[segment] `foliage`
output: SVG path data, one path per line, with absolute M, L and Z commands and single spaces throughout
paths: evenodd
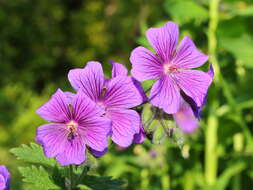
M 75 67 L 83 67 L 88 60 L 97 60 L 105 63 L 111 59 L 124 64 L 130 69 L 129 57 L 131 50 L 138 45 L 147 45 L 144 32 L 148 27 L 161 25 L 169 19 L 180 23 L 181 34 L 191 36 L 201 50 L 210 55 L 210 63 L 213 63 L 213 54 L 217 60 L 215 67 L 215 73 L 219 68 L 220 74 L 216 75 L 215 82 L 210 89 L 207 102 L 201 121 L 201 128 L 195 133 L 184 137 L 184 142 L 180 147 L 176 144 L 160 139 L 160 134 L 156 134 L 153 144 L 147 141 L 142 145 L 136 145 L 124 150 L 111 144 L 107 154 L 91 167 L 89 176 L 112 176 L 116 178 L 125 179 L 126 183 L 123 189 L 147 189 L 158 190 L 162 189 L 189 190 L 199 189 L 204 190 L 248 190 L 253 184 L 253 167 L 252 163 L 253 145 L 252 129 L 253 119 L 253 91 L 251 87 L 253 80 L 252 70 L 253 8 L 252 0 L 227 0 L 219 1 L 218 7 L 217 30 L 211 28 L 210 22 L 215 14 L 210 9 L 210 5 L 216 0 L 156 0 L 102 1 L 98 0 L 86 1 L 82 0 L 70 1 L 55 0 L 31 1 L 24 0 L 16 1 L 2 0 L 0 4 L 0 45 L 0 111 L 0 163 L 9 166 L 12 174 L 11 187 L 16 190 L 38 188 L 38 183 L 31 179 L 31 175 L 37 176 L 41 174 L 50 188 L 63 187 L 65 182 L 62 177 L 66 173 L 51 159 L 47 159 L 42 156 L 42 151 L 37 144 L 25 145 L 10 151 L 19 158 L 19 162 L 9 153 L 8 149 L 33 141 L 36 128 L 43 122 L 34 112 L 52 93 L 56 87 L 68 90 L 71 86 L 65 82 L 68 70 Z M 18 173 L 17 167 L 23 161 L 33 163 L 32 167 L 23 166 L 20 170 L 26 184 L 21 183 L 21 177 Z M 111 181 L 112 185 L 121 183 L 105 177 L 105 181 Z M 79 187 L 85 189 L 92 188 L 89 183 Z M 107 76 L 110 68 L 106 66 Z M 144 86 L 149 86 L 149 80 Z M 152 127 L 157 125 L 153 122 Z M 215 47 L 213 53 L 213 43 Z
M 69 173 L 66 168 L 62 167 L 56 163 L 55 159 L 47 158 L 44 156 L 42 148 L 38 145 L 34 143 L 31 143 L 30 146 L 26 145 L 21 145 L 20 147 L 11 149 L 11 152 L 19 159 L 31 164 L 36 164 L 39 166 L 32 165 L 18 168 L 23 178 L 23 181 L 27 183 L 26 188 L 31 189 L 37 188 L 43 190 L 56 190 L 65 188 L 65 184 L 69 182 Z M 88 168 L 92 167 L 92 159 L 89 155 L 89 160 L 80 168 L 73 170 L 73 174 L 75 177 L 74 183 L 75 182 L 78 189 L 95 190 L 109 190 L 120 189 L 124 183 L 118 179 L 112 179 L 112 177 L 102 177 L 88 174 Z
M 54 159 L 48 159 L 44 156 L 42 148 L 38 145 L 34 143 L 31 143 L 30 146 L 25 145 L 21 145 L 21 147 L 17 148 L 15 148 L 11 149 L 11 153 L 13 153 L 17 158 L 17 159 L 25 161 L 31 163 L 35 164 L 39 164 L 47 166 L 53 167 L 57 164 L 56 163 Z
M 49 176 L 47 171 L 42 167 L 36 168 L 38 167 L 32 166 L 30 167 L 19 167 L 19 170 L 24 178 L 23 181 L 32 184 L 28 186 L 31 189 L 35 189 L 37 188 L 43 190 L 52 190 L 61 189 L 56 184 L 52 183 L 52 181 Z

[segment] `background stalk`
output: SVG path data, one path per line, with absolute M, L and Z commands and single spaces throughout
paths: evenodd
M 219 123 L 217 117 L 214 113 L 214 108 L 217 106 L 218 102 L 214 101 L 212 106 L 213 110 L 210 110 L 207 125 L 205 136 L 205 180 L 207 184 L 207 185 L 211 185 L 215 184 L 217 177 L 218 159 L 217 148 L 218 140 L 217 135 L 217 131 Z M 211 0 L 209 6 L 209 18 L 210 16 L 208 31 L 208 50 L 210 58 L 210 62 L 212 63 L 215 73 L 215 78 L 214 80 L 217 85 L 217 80 L 218 82 L 221 77 L 220 76 L 220 69 L 218 63 L 218 61 L 216 55 L 217 41 L 216 36 L 216 32 L 218 24 L 218 12 L 219 0 Z

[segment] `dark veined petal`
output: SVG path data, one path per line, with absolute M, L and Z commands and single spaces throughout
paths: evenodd
M 172 61 L 178 68 L 194 68 L 199 67 L 205 63 L 208 59 L 208 56 L 199 51 L 194 44 L 194 42 L 190 39 L 191 38 L 187 36 L 185 37 L 184 37 L 180 44 L 175 56 Z
M 208 91 L 206 92 L 203 102 L 201 106 L 197 106 L 196 102 L 190 97 L 186 95 L 182 90 L 181 93 L 181 94 L 184 99 L 190 106 L 191 107 L 196 118 L 200 118 L 201 117 L 201 113 L 203 106 L 205 106 L 207 99 Z M 208 73 L 207 71 L 207 73 L 212 79 L 213 80 L 214 75 L 214 71 L 211 63 Z
M 136 47 L 132 52 L 130 57 L 130 61 L 132 64 L 132 68 L 131 72 L 134 78 L 135 78 L 139 81 L 151 80 L 154 79 L 159 78 L 163 71 L 162 61 L 154 54 L 150 51 L 147 49 L 143 47 Z
M 102 151 L 97 151 L 91 148 L 90 147 L 90 152 L 96 157 L 100 157 L 107 153 L 108 149 L 109 148 L 106 148 Z
M 212 81 L 212 77 L 208 74 L 202 71 L 196 70 L 183 70 L 174 75 L 176 81 L 180 88 L 185 94 L 193 99 L 198 107 L 201 107 L 203 104 L 204 103 L 207 92 L 208 89 Z
M 112 78 L 119 76 L 127 76 L 128 71 L 127 70 L 122 64 L 117 63 L 113 61 L 110 61 L 112 65 Z M 143 101 L 147 101 L 147 98 L 145 93 L 140 82 L 133 77 L 132 78 L 133 82 L 135 86 L 139 92 L 142 97 Z
M 86 67 L 83 69 L 76 69 L 70 70 L 69 75 L 68 73 L 68 78 L 72 86 L 77 90 L 82 90 L 82 92 L 86 94 L 88 97 L 94 101 L 98 101 L 99 100 L 104 83 L 104 77 L 102 67 L 100 63 L 98 62 L 92 61 L 87 63 Z
M 72 108 L 72 119 L 79 123 L 80 124 L 84 123 L 92 117 L 98 117 L 105 113 L 106 112 L 93 101 L 80 90 L 73 98 L 72 103 L 73 101 Z
M 179 32 L 178 25 L 172 22 L 167 22 L 164 26 L 156 28 L 150 28 L 146 33 L 147 38 L 149 42 L 157 53 L 162 59 L 164 61 L 170 61 L 172 58 L 176 49 L 176 47 L 178 42 Z
M 144 142 L 145 138 L 145 131 L 142 125 L 141 126 L 139 132 L 140 133 L 135 134 L 134 137 L 133 142 L 136 144 L 140 144 Z
M 104 117 L 90 117 L 80 124 L 79 129 L 78 129 L 84 140 L 85 144 L 91 148 L 96 151 L 104 151 L 108 146 L 108 137 L 111 131 L 111 121 L 108 119 Z
M 148 101 L 148 97 L 147 97 L 145 92 L 140 82 L 133 77 L 132 76 L 132 80 L 138 92 L 137 92 L 142 98 L 142 100 L 143 102 Z
M 136 111 L 127 109 L 109 109 L 107 112 L 106 116 L 112 121 L 112 134 L 111 139 L 112 137 L 113 142 L 122 147 L 127 147 L 131 145 L 133 141 L 134 135 L 139 132 L 140 128 L 140 117 L 138 113 Z
M 174 114 L 173 113 L 173 117 L 176 123 L 179 127 L 184 133 L 190 133 L 194 132 L 199 125 L 199 123 L 197 119 L 195 117 L 193 112 L 191 108 L 186 102 L 182 103 L 178 112 Z
M 4 190 L 6 187 L 6 182 L 4 177 L 0 174 L 0 189 Z
M 128 108 L 131 108 L 140 105 L 144 100 L 143 101 L 143 96 L 135 85 L 134 80 L 133 82 L 132 77 L 122 76 L 117 76 L 119 77 L 112 78 L 108 83 L 104 99 L 104 103 L 106 107 Z
M 0 165 L 0 189 L 7 190 L 9 190 L 10 182 L 10 174 L 8 170 L 4 165 Z
M 79 165 L 83 163 L 86 159 L 85 148 L 84 140 L 83 140 L 81 135 L 77 134 L 76 134 L 75 138 L 71 140 L 67 140 L 65 144 L 64 151 L 60 153 L 56 156 L 57 161 L 63 166 L 72 164 Z
M 64 92 L 64 94 L 65 94 L 67 99 L 67 103 L 68 105 L 73 104 L 73 100 L 76 94 L 75 94 L 71 92 Z
M 180 104 L 180 91 L 178 87 L 175 83 L 170 76 L 163 76 L 160 80 L 156 81 L 152 87 L 150 97 L 150 103 L 157 107 L 164 110 L 166 113 L 171 114 L 178 112 Z
M 44 152 L 47 157 L 54 157 L 65 150 L 66 143 L 68 136 L 67 126 L 63 124 L 46 124 L 37 128 L 36 139 L 37 142 L 43 146 L 43 148 Z
M 66 94 L 59 89 L 58 89 L 55 94 L 53 94 L 51 98 L 48 102 L 43 105 L 36 111 L 38 115 L 39 115 L 46 120 L 52 122 L 63 123 L 69 120 L 70 120 L 71 116 L 68 103 L 69 102 L 66 96 Z
M 79 68 L 77 69 L 71 69 L 68 74 L 68 79 L 72 87 L 77 91 L 82 87 L 81 77 L 84 69 Z
M 128 71 L 125 66 L 122 66 L 124 65 L 118 63 L 114 61 L 110 61 L 110 62 L 112 65 L 112 78 L 119 76 L 127 76 L 128 72 Z

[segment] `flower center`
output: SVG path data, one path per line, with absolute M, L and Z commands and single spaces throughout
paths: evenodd
M 71 122 L 67 123 L 67 127 L 70 133 L 75 133 L 77 130 L 78 124 L 74 121 L 69 121 Z
M 175 65 L 169 64 L 164 64 L 163 69 L 164 69 L 164 73 L 167 74 L 174 73 L 172 72 L 178 71 L 178 69 Z

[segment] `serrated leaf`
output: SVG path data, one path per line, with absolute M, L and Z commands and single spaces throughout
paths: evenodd
M 49 175 L 45 169 L 42 166 L 38 167 L 33 166 L 29 167 L 19 167 L 19 170 L 23 177 L 23 181 L 30 184 L 30 187 L 34 187 L 34 189 L 37 188 L 41 190 L 56 190 L 61 189 L 60 187 L 55 184 L 54 183 Z
M 80 184 L 78 187 L 82 190 L 120 190 L 122 185 L 124 184 L 124 182 L 118 179 L 112 179 L 112 177 L 103 177 L 97 176 L 87 175 L 83 177 L 84 184 Z
M 56 161 L 54 159 L 50 159 L 45 157 L 42 148 L 38 144 L 32 143 L 31 142 L 30 146 L 22 144 L 20 147 L 11 149 L 10 152 L 14 154 L 17 158 L 17 159 L 25 161 L 30 163 L 37 164 L 42 164 L 42 165 L 54 167 L 56 165 Z
M 193 21 L 200 23 L 208 19 L 208 10 L 206 9 L 202 6 L 194 1 L 190 0 L 175 0 L 173 1 L 166 1 L 164 7 L 165 5 L 165 10 L 172 16 L 173 20 L 177 22 L 178 23 L 183 24 L 188 22 Z

